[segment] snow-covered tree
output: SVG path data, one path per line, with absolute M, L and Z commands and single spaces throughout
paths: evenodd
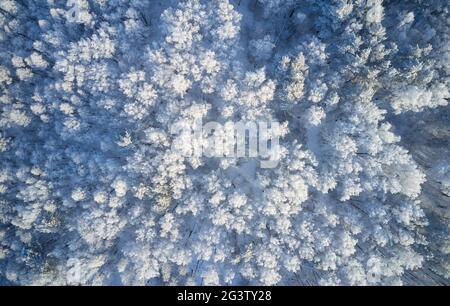
M 266 0 L 248 1 L 214 0 L 159 1 L 117 0 L 86 1 L 4 0 L 0 2 L 0 228 L 0 284 L 146 284 L 187 285 L 252 284 L 389 285 L 419 283 L 449 283 L 450 270 L 447 214 L 449 190 L 448 130 L 449 64 L 448 1 L 333 0 L 329 1 Z M 233 127 L 226 122 L 278 122 L 280 127 L 267 135 L 272 147 L 279 138 L 277 167 L 261 168 L 259 157 L 197 154 L 211 135 L 222 141 Z M 225 129 L 202 131 L 197 135 L 190 132 L 197 123 L 215 122 Z

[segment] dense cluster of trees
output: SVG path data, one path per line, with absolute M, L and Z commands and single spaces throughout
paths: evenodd
M 401 143 L 390 121 L 403 114 L 414 114 L 434 108 L 446 109 L 450 93 L 448 1 L 331 0 L 181 1 L 131 0 L 67 1 L 51 0 L 1 0 L 0 9 L 0 284 L 301 284 L 354 285 L 401 284 L 406 272 L 420 268 L 430 257 L 423 229 L 429 224 L 421 206 L 421 187 L 427 178 Z M 261 169 L 256 158 L 186 156 L 172 149 L 175 143 L 189 151 L 199 145 L 188 133 L 170 134 L 173 124 L 191 125 L 196 121 L 280 121 L 281 158 L 276 169 Z M 450 169 L 445 163 L 436 172 L 442 182 L 442 194 L 449 194 Z M 448 279 L 450 271 L 449 261 L 443 258 L 441 274 Z M 441 251 L 448 255 L 450 242 Z

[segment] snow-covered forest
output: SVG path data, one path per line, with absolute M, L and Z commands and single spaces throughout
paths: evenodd
M 416 285 L 450 285 L 450 64 L 450 2 L 446 0 L 48 0 L 0 0 L 0 285 Z M 171 134 L 170 129 L 174 124 L 189 126 L 195 121 L 220 123 L 246 121 L 279 122 L 280 160 L 275 168 L 261 168 L 257 157 L 188 156 L 173 147 L 191 151 L 201 144 L 188 133 Z

